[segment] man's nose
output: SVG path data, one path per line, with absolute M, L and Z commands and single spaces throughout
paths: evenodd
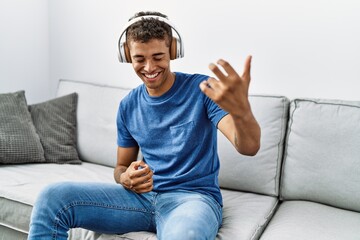
M 149 60 L 145 62 L 145 65 L 144 70 L 148 72 L 153 72 L 151 71 L 155 70 L 155 65 L 152 60 Z

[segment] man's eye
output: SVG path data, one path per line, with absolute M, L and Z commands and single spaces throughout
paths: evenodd
M 144 62 L 144 59 L 135 59 L 135 62 L 140 63 Z
M 156 57 L 154 58 L 157 62 L 158 61 L 162 60 L 162 57 Z

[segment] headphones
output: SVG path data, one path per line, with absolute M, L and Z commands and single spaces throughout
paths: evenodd
M 129 49 L 126 43 L 126 32 L 129 27 L 133 24 L 137 22 L 141 21 L 145 19 L 155 18 L 155 19 L 163 22 L 170 26 L 174 31 L 178 37 L 178 38 L 173 36 L 172 39 L 170 49 L 170 58 L 171 60 L 184 57 L 184 45 L 181 37 L 178 31 L 172 23 L 167 19 L 166 18 L 154 15 L 145 15 L 147 16 L 143 16 L 137 17 L 128 22 L 123 29 L 118 42 L 118 58 L 121 63 L 132 63 Z

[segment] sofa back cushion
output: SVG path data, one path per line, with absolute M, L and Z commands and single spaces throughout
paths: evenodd
M 44 155 L 47 163 L 58 163 L 62 164 L 66 163 L 73 164 L 81 164 L 81 161 L 78 155 L 76 143 L 76 123 L 77 93 L 73 93 L 58 98 L 49 100 L 44 102 L 27 106 L 30 111 L 33 123 L 40 138 L 40 140 L 44 150 Z
M 22 90 L 17 92 L 0 94 L 0 164 L 15 164 L 41 162 L 45 162 L 44 151 L 39 137 L 37 133 L 29 112 L 25 95 L 25 91 Z
M 283 176 L 281 184 L 281 198 L 287 200 L 306 200 L 313 201 L 351 210 L 360 211 L 360 106 L 360 102 L 356 102 L 333 100 L 301 99 L 296 99 L 291 102 L 289 127 L 288 131 L 283 171 Z
M 288 118 L 288 113 L 289 101 L 286 97 L 265 95 L 251 95 L 249 98 L 253 113 L 261 128 L 261 146 L 259 151 L 256 156 L 250 157 L 244 156 L 238 153 L 229 141 L 225 138 L 221 132 L 218 133 L 218 146 L 219 156 L 221 164 L 220 168 L 219 183 L 222 188 L 258 193 L 275 196 L 279 195 L 279 186 L 280 170 L 283 153 L 283 147 Z
M 78 152 L 81 160 L 108 166 L 114 167 L 116 163 L 117 141 L 116 117 L 120 101 L 131 90 L 129 89 L 117 87 L 112 87 L 89 83 L 69 80 L 60 80 L 57 95 L 60 96 L 75 92 L 78 94 L 77 117 L 77 140 Z

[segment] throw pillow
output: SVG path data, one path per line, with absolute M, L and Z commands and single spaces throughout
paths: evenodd
M 0 94 L 0 163 L 5 164 L 14 164 L 36 162 L 45 162 L 44 151 L 32 121 L 31 116 L 28 110 L 25 95 L 25 91 L 17 91 L 19 92 L 12 93 Z
M 76 92 L 68 95 L 64 96 L 38 104 L 30 105 L 29 108 L 34 125 L 40 138 L 40 140 L 44 149 L 46 162 L 55 163 L 63 163 L 80 164 L 81 162 L 78 155 L 76 140 L 76 116 L 77 102 L 78 96 Z

